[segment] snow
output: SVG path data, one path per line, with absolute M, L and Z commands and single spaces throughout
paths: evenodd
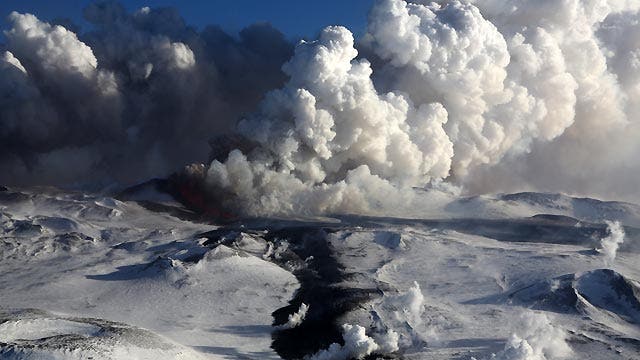
M 221 245 L 213 250 L 201 244 L 206 240 L 199 235 L 217 227 L 180 220 L 163 213 L 152 212 L 135 203 L 81 194 L 54 192 L 28 193 L 27 199 L 11 204 L 3 202 L 0 208 L 3 233 L 0 239 L 0 287 L 0 309 L 15 308 L 32 308 L 77 316 L 106 319 L 144 328 L 194 349 L 206 358 L 216 359 L 243 354 L 260 354 L 261 358 L 277 357 L 271 348 L 272 312 L 286 305 L 299 285 L 295 277 L 288 271 L 251 253 L 260 253 L 259 242 L 247 245 L 248 240 L 233 249 Z M 87 334 L 89 327 L 72 328 L 73 323 L 57 320 L 41 319 L 29 326 L 23 322 L 16 328 L 14 337 L 42 326 L 43 336 L 57 332 L 68 334 Z M 267 246 L 262 239 L 262 248 L 266 251 Z M 4 322 L 3 327 L 16 326 Z
M 0 359 L 126 359 L 226 359 L 230 358 L 273 359 L 292 353 L 284 350 L 305 345 L 292 340 L 304 333 L 319 339 L 303 353 L 312 359 L 344 359 L 378 355 L 416 359 L 625 359 L 637 359 L 637 344 L 640 339 L 640 269 L 637 265 L 639 235 L 633 204 L 607 204 L 607 208 L 627 209 L 610 212 L 626 235 L 609 269 L 603 269 L 603 255 L 595 250 L 612 231 L 599 221 L 602 202 L 579 200 L 581 204 L 593 204 L 592 210 L 581 209 L 582 218 L 567 202 L 570 197 L 541 194 L 486 196 L 472 199 L 442 199 L 424 217 L 395 218 L 352 216 L 301 220 L 249 219 L 224 227 L 185 220 L 135 201 L 49 189 L 7 190 L 0 195 Z M 307 276 L 319 286 L 329 286 L 331 297 L 315 297 L 296 276 Z M 318 325 L 329 308 L 337 334 L 313 333 L 314 329 L 332 329 Z M 330 281 L 318 277 L 319 272 L 332 277 Z M 277 323 L 275 313 L 284 314 Z M 336 263 L 326 262 L 329 255 Z
M 8 321 L 0 324 L 0 341 L 5 343 L 17 340 L 33 340 L 67 334 L 71 334 L 83 336 L 94 336 L 99 332 L 100 328 L 89 324 L 84 324 L 66 320 L 56 319 L 34 319 L 30 320 L 24 320 Z
M 5 359 L 45 359 L 49 360 L 78 359 L 115 359 L 128 358 L 144 360 L 185 359 L 201 359 L 199 354 L 188 348 L 143 329 L 130 326 L 126 324 L 91 318 L 68 317 L 39 310 L 5 310 L 0 315 L 2 336 L 3 346 L 0 350 L 0 358 Z
M 395 220 L 380 220 L 376 223 L 387 232 L 395 232 L 402 239 L 404 249 L 389 248 L 378 243 L 379 231 L 359 228 L 348 229 L 332 234 L 332 243 L 348 273 L 359 272 L 358 282 L 363 284 L 365 277 L 385 291 L 383 296 L 370 302 L 366 307 L 345 316 L 344 323 L 371 324 L 372 329 L 391 329 L 400 335 L 400 351 L 405 358 L 430 359 L 470 358 L 487 359 L 494 353 L 505 359 L 553 359 L 559 357 L 527 340 L 528 334 L 545 333 L 550 330 L 538 330 L 525 318 L 530 307 L 537 308 L 535 316 L 544 316 L 544 324 L 568 340 L 557 346 L 558 353 L 567 354 L 569 349 L 580 359 L 613 359 L 634 358 L 638 349 L 619 340 L 623 338 L 640 339 L 636 320 L 630 317 L 630 309 L 637 300 L 638 290 L 618 295 L 614 289 L 619 286 L 586 274 L 603 266 L 599 254 L 583 244 L 565 244 L 562 237 L 555 243 L 504 241 L 447 230 L 431 229 L 417 221 L 411 226 L 394 224 Z M 558 291 L 554 278 L 566 274 L 575 274 L 577 291 L 586 284 L 608 301 L 592 296 L 588 302 L 590 310 L 572 302 L 573 310 L 558 306 L 541 306 L 541 294 L 521 298 L 516 302 L 509 294 L 541 282 L 548 293 Z M 617 264 L 616 270 L 624 274 L 629 284 L 639 278 L 640 273 L 634 259 L 638 256 L 636 251 Z M 505 342 L 515 348 L 531 348 L 530 357 L 505 357 L 513 350 L 505 350 Z M 406 298 L 420 288 L 422 293 L 412 299 L 423 298 L 422 308 L 415 306 L 419 301 L 397 301 Z M 590 320 L 591 310 L 599 312 L 597 320 Z M 603 276 L 614 280 L 622 275 Z M 603 327 L 611 330 L 603 335 Z M 513 343 L 514 333 L 519 340 Z

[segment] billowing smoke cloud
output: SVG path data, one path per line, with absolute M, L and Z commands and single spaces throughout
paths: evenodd
M 638 83 L 623 85 L 617 79 L 617 72 L 635 69 L 626 59 L 615 60 L 615 50 L 603 47 L 601 37 L 620 37 L 610 33 L 619 28 L 636 8 L 631 5 L 599 6 L 574 1 L 532 5 L 525 2 L 449 2 L 424 5 L 400 0 L 379 0 L 371 10 L 368 30 L 360 44 L 367 59 L 358 57 L 351 34 L 346 28 L 330 27 L 324 30 L 317 41 L 298 44 L 294 56 L 283 68 L 290 78 L 284 88 L 268 93 L 259 110 L 239 123 L 239 133 L 256 142 L 250 150 L 232 152 L 227 159 L 213 161 L 206 180 L 236 210 L 254 214 L 350 212 L 376 212 L 379 208 L 396 210 L 411 198 L 403 189 L 443 179 L 475 191 L 500 191 L 494 185 L 534 187 L 556 177 L 570 179 L 578 176 L 587 183 L 596 182 L 586 177 L 595 164 L 585 164 L 581 170 L 569 162 L 590 159 L 604 162 L 601 154 L 618 159 L 624 145 L 592 155 L 589 150 L 598 151 L 599 144 L 629 127 L 627 92 Z M 583 186 L 565 187 L 562 179 L 557 190 L 580 192 Z M 520 175 L 519 162 L 532 163 Z M 544 154 L 547 148 L 556 148 L 553 158 Z M 638 48 L 625 42 L 623 49 Z M 598 162 L 597 169 L 611 168 Z M 494 179 L 496 172 L 506 179 Z
M 451 170 L 452 178 L 462 178 L 476 165 L 498 163 L 506 154 L 526 151 L 533 139 L 550 140 L 558 136 L 573 122 L 574 114 L 576 81 L 567 70 L 563 55 L 552 35 L 541 28 L 537 28 L 501 33 L 494 23 L 484 17 L 480 9 L 472 4 L 453 1 L 443 5 L 435 4 L 423 5 L 391 0 L 378 2 L 372 11 L 365 45 L 385 62 L 380 67 L 379 83 L 386 89 L 402 90 L 417 104 L 441 103 L 450 115 L 444 129 L 454 148 Z
M 429 104 L 416 108 L 405 96 L 391 92 L 383 95 L 378 94 L 370 77 L 371 69 L 368 61 L 354 59 L 357 55 L 352 34 L 344 27 L 328 27 L 322 31 L 317 41 L 300 43 L 296 48 L 294 56 L 283 68 L 290 78 L 285 87 L 267 94 L 258 111 L 240 122 L 238 128 L 239 133 L 255 142 L 254 148 L 246 154 L 234 149 L 224 162 L 214 160 L 207 174 L 207 183 L 218 193 L 224 194 L 221 199 L 227 207 L 250 214 L 326 213 L 335 211 L 354 212 L 371 210 L 378 203 L 388 206 L 390 201 L 403 201 L 399 188 L 417 184 L 424 184 L 432 178 L 443 178 L 448 171 L 452 149 L 442 125 L 446 120 L 446 112 L 440 104 Z
M 640 134 L 637 90 L 640 68 L 636 59 L 640 43 L 638 24 L 640 3 L 631 1 L 546 1 L 540 2 L 510 1 L 506 4 L 496 1 L 476 1 L 477 5 L 485 17 L 494 23 L 504 35 L 521 33 L 528 39 L 527 31 L 546 32 L 550 42 L 559 49 L 567 72 L 576 82 L 574 113 L 570 126 L 552 142 L 533 141 L 527 155 L 505 159 L 494 166 L 478 168 L 464 181 L 475 192 L 520 190 L 524 188 L 547 191 L 554 191 L 639 201 L 638 188 L 634 180 L 640 173 L 640 164 L 637 160 L 640 148 L 636 140 Z M 552 86 L 546 92 L 548 97 L 563 97 L 567 94 Z
M 29 182 L 37 171 L 41 182 L 81 182 L 103 177 L 123 181 L 166 172 L 192 161 L 202 161 L 209 138 L 216 138 L 210 165 L 202 176 L 212 197 L 226 208 L 243 215 L 325 214 L 335 212 L 392 213 L 419 204 L 413 189 L 446 182 L 472 193 L 540 190 L 638 200 L 637 184 L 640 125 L 640 60 L 639 2 L 606 0 L 584 2 L 578 0 L 533 2 L 522 0 L 425 1 L 377 0 L 371 10 L 365 35 L 356 41 L 348 29 L 336 25 L 323 30 L 316 41 L 302 41 L 293 49 L 278 32 L 263 24 L 244 29 L 236 40 L 213 26 L 199 32 L 187 26 L 174 10 L 144 8 L 129 15 L 116 3 L 93 4 L 84 13 L 96 30 L 78 36 L 60 26 L 46 24 L 29 15 L 11 14 L 6 50 L 0 61 L 2 115 L 0 170 L 14 182 Z
M 85 18 L 94 25 L 90 33 L 76 34 L 62 26 L 40 21 L 35 15 L 12 13 L 8 18 L 11 29 L 4 31 L 7 42 L 0 57 L 0 171 L 0 182 L 19 185 L 38 184 L 74 185 L 90 184 L 107 185 L 113 182 L 127 183 L 165 175 L 195 161 L 205 161 L 209 154 L 209 139 L 229 132 L 240 114 L 252 110 L 266 90 L 281 86 L 285 79 L 280 67 L 291 56 L 292 46 L 279 32 L 268 25 L 259 24 L 243 29 L 236 39 L 214 26 L 198 31 L 187 26 L 175 10 L 144 8 L 130 15 L 116 1 L 92 4 L 85 11 Z

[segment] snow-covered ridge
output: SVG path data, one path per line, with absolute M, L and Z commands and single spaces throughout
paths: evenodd
M 215 359 L 243 353 L 262 353 L 266 356 L 276 356 L 271 349 L 272 312 L 285 305 L 299 285 L 295 277 L 287 270 L 269 261 L 267 243 L 262 239 L 243 236 L 228 244 L 207 244 L 201 234 L 215 230 L 216 226 L 184 220 L 158 209 L 150 210 L 133 201 L 121 201 L 107 196 L 69 192 L 52 189 L 6 190 L 0 193 L 0 283 L 3 289 L 0 293 L 0 310 L 19 315 L 0 319 L 0 358 L 27 359 L 55 358 L 102 359 L 176 359 L 179 352 L 184 353 L 185 359 Z M 95 328 L 97 322 L 122 322 L 122 328 L 141 328 L 143 332 L 163 337 L 178 350 L 164 346 L 154 350 L 133 340 L 135 346 L 144 346 L 141 352 L 128 345 L 107 341 L 109 337 L 103 328 Z M 44 315 L 26 320 L 24 308 L 70 315 Z M 70 336 L 80 341 L 57 341 Z M 44 341 L 51 346 L 40 346 Z M 178 208 L 179 203 L 168 204 Z
M 602 222 L 606 220 L 616 220 L 632 226 L 640 226 L 640 206 L 632 203 L 616 201 L 605 201 L 591 198 L 575 197 L 557 193 L 545 193 L 523 192 L 522 193 L 472 196 L 455 200 L 446 205 L 445 210 L 453 214 L 465 214 L 475 217 L 506 218 L 533 216 L 537 214 L 544 214 L 568 216 L 579 220 L 591 222 Z
M 106 359 L 133 358 L 142 360 L 201 359 L 200 355 L 194 351 L 151 332 L 125 324 L 92 318 L 81 318 L 58 315 L 36 310 L 12 310 L 0 312 L 0 359 L 49 359 L 54 360 L 79 359 Z

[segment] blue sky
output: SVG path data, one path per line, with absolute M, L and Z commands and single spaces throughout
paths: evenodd
M 313 37 L 323 27 L 329 25 L 345 25 L 357 35 L 363 32 L 366 22 L 367 12 L 374 0 L 334 0 L 312 1 L 290 0 L 212 0 L 206 1 L 182 0 L 120 0 L 131 11 L 145 6 L 154 7 L 176 7 L 189 24 L 201 28 L 208 24 L 220 24 L 224 29 L 234 32 L 254 22 L 263 21 L 269 22 L 282 31 L 289 37 Z M 93 1 L 85 0 L 0 0 L 0 16 L 4 19 L 13 10 L 32 13 L 44 20 L 51 20 L 57 18 L 69 18 L 85 29 L 87 25 L 82 18 L 82 9 Z M 8 26 L 4 23 L 2 29 Z

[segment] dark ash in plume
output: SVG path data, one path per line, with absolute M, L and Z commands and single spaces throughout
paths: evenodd
M 8 17 L 10 28 L 4 32 L 7 39 L 0 56 L 0 182 L 7 184 L 106 185 L 115 182 L 125 184 L 167 174 L 189 163 L 207 161 L 210 138 L 229 132 L 240 115 L 251 110 L 267 90 L 281 86 L 286 79 L 279 67 L 292 55 L 293 46 L 280 32 L 267 24 L 255 24 L 244 29 L 235 37 L 214 26 L 198 31 L 188 26 L 175 10 L 167 8 L 155 9 L 143 8 L 129 15 L 117 1 L 91 4 L 84 12 L 85 18 L 95 26 L 93 32 L 77 34 L 65 27 L 40 21 L 35 15 L 13 13 Z

